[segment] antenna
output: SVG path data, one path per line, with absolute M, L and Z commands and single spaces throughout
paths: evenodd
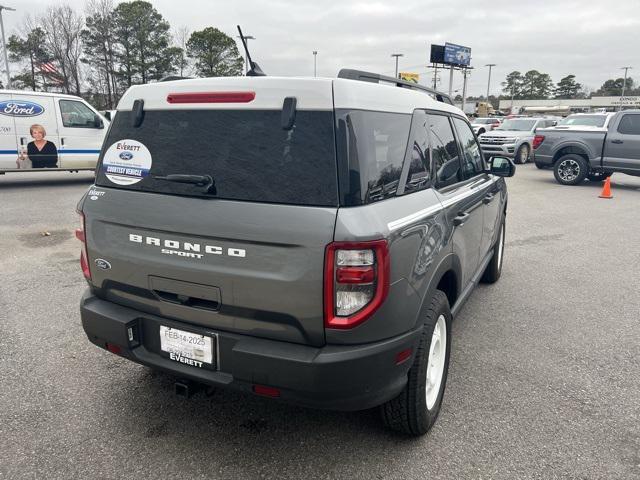
M 238 24 L 237 27 L 240 37 L 241 38 L 248 62 L 250 69 L 246 72 L 246 76 L 267 76 L 261 69 L 258 64 L 252 61 L 248 48 L 247 44 L 246 39 L 242 32 L 241 28 Z

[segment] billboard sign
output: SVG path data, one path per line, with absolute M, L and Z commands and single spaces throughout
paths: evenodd
M 471 48 L 446 42 L 444 50 L 444 62 L 447 64 L 459 66 L 469 66 L 471 58 Z
M 419 74 L 415 73 L 405 72 L 400 72 L 399 75 L 399 79 L 415 83 L 419 83 Z

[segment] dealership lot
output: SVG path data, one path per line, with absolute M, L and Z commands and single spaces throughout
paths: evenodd
M 374 412 L 342 413 L 308 410 L 226 391 L 202 392 L 187 401 L 173 396 L 173 380 L 100 350 L 89 343 L 79 323 L 78 302 L 85 285 L 78 261 L 80 245 L 72 234 L 78 223 L 74 206 L 93 178 L 85 173 L 16 174 L 0 177 L 0 309 L 2 385 L 0 435 L 0 478 L 167 478 L 415 478 L 640 478 L 640 270 L 639 179 L 616 174 L 612 177 L 613 200 L 599 199 L 600 183 L 567 188 L 556 183 L 551 171 L 540 171 L 530 164 L 519 167 L 515 177 L 508 180 L 510 193 L 505 264 L 501 280 L 495 285 L 478 287 L 454 323 L 452 360 L 443 408 L 435 428 L 424 438 L 410 439 L 384 431 Z

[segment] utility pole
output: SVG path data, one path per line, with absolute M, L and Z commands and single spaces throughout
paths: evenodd
M 247 46 L 247 51 L 248 49 L 248 41 L 251 40 L 255 40 L 256 38 L 252 36 L 248 35 L 243 35 L 245 42 L 246 40 Z M 249 70 L 248 55 L 246 55 L 245 62 L 245 75 Z M 238 36 L 236 37 L 239 38 L 242 40 L 242 37 Z
M 433 87 L 435 91 L 437 88 L 437 82 L 438 76 L 437 78 L 438 72 L 438 68 L 436 63 L 435 65 L 433 83 Z
M 2 35 L 2 41 L 7 77 L 7 89 L 11 89 L 11 81 L 8 57 L 6 44 L 4 27 L 2 15 L 3 10 L 11 11 L 15 11 L 14 8 L 7 7 L 0 5 L 0 27 Z
M 632 69 L 632 67 L 629 66 L 623 67 L 620 68 L 625 70 L 624 81 L 623 81 L 621 97 L 624 97 L 625 89 L 626 87 L 627 73 L 629 69 Z M 621 106 L 620 104 L 618 110 L 621 110 L 622 106 L 622 98 L 621 101 Z
M 314 77 L 318 76 L 317 75 L 317 51 L 313 51 L 314 59 Z
M 467 86 L 467 77 L 468 71 L 466 67 L 464 67 L 463 70 L 463 83 L 462 104 L 462 111 L 464 112 L 466 102 Z
M 492 67 L 497 65 L 495 64 L 487 64 L 484 66 L 488 66 L 489 68 L 488 80 L 487 89 L 486 100 L 488 104 L 489 102 L 489 97 L 490 87 L 491 75 Z
M 451 67 L 450 65 L 450 69 L 449 88 L 448 94 L 451 98 L 453 91 L 453 75 L 454 69 L 453 64 Z
M 391 54 L 391 57 L 395 57 L 395 78 L 398 78 L 398 61 L 399 57 L 403 57 L 404 55 L 400 53 L 394 53 L 396 54 Z

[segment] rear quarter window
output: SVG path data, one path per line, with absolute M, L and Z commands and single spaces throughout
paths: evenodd
M 112 123 L 102 151 L 96 184 L 103 186 L 147 192 L 194 196 L 212 196 L 196 185 L 169 182 L 155 178 L 172 174 L 209 175 L 215 180 L 216 198 L 257 202 L 320 206 L 336 206 L 338 201 L 333 111 L 297 111 L 294 128 L 286 131 L 281 127 L 281 110 L 149 110 L 144 112 L 144 120 L 138 128 L 131 127 L 131 112 L 119 111 Z M 108 179 L 103 164 L 104 152 L 112 145 L 124 139 L 136 140 L 146 146 L 152 157 L 151 169 L 143 179 L 131 185 L 118 185 Z

